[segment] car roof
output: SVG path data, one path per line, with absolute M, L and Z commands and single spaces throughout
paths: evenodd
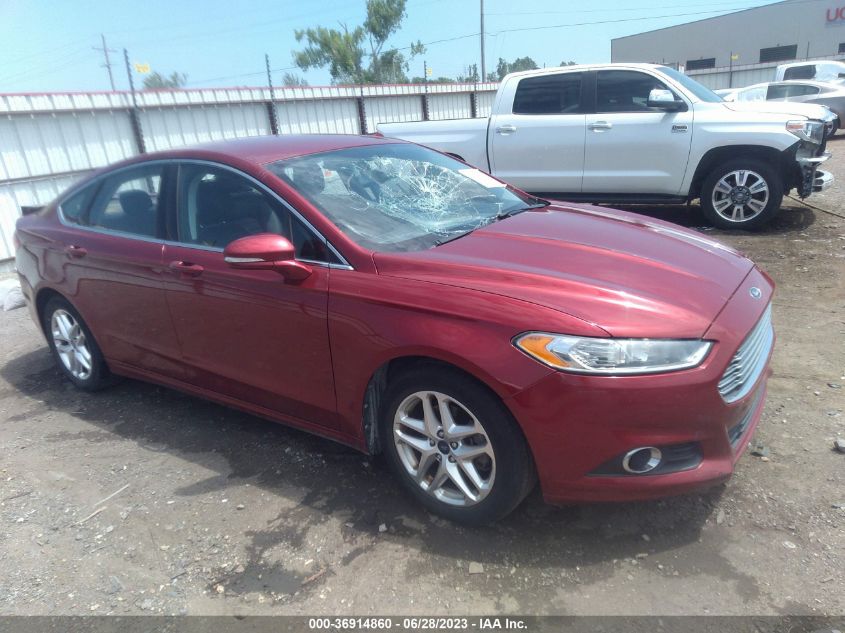
M 233 157 L 257 164 L 264 164 L 297 156 L 363 146 L 402 143 L 403 141 L 372 136 L 335 134 L 285 135 L 258 136 L 212 142 L 188 146 L 164 152 L 147 154 L 144 158 L 153 159 L 158 157 L 181 158 L 218 156 Z

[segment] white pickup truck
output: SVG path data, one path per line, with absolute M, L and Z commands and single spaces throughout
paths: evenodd
M 824 126 L 831 113 L 824 108 L 802 104 L 770 102 L 749 104 L 728 103 L 689 77 L 669 67 L 647 64 L 609 64 L 562 67 L 509 74 L 502 80 L 489 118 L 379 124 L 378 133 L 426 145 L 454 156 L 524 190 L 547 197 L 621 203 L 677 203 L 699 198 L 706 217 L 718 227 L 754 229 L 768 222 L 779 209 L 784 194 L 795 188 L 802 199 L 831 185 L 834 177 L 817 167 L 826 160 Z

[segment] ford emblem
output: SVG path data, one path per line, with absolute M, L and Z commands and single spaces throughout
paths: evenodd
M 762 295 L 762 293 L 760 289 L 756 287 L 750 287 L 749 292 L 750 296 L 756 299 L 759 299 Z

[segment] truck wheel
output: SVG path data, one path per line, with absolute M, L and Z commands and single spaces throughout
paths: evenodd
M 702 211 L 710 222 L 718 228 L 752 230 L 761 227 L 772 219 L 780 207 L 783 199 L 783 185 L 781 177 L 771 166 L 761 160 L 738 158 L 726 162 L 714 169 L 706 178 L 702 186 L 700 197 Z

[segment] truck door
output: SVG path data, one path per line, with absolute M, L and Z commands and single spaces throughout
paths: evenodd
M 503 91 L 496 103 L 497 110 L 491 118 L 489 133 L 491 172 L 498 177 L 524 190 L 537 193 L 546 192 L 580 192 L 584 161 L 585 119 L 581 96 L 584 73 L 579 72 L 562 73 L 516 78 L 503 85 Z
M 652 89 L 671 90 L 668 86 L 655 76 L 644 72 L 631 70 L 603 70 L 596 73 L 596 100 L 595 113 L 586 115 L 586 144 L 584 164 L 583 193 L 612 193 L 677 195 L 680 191 L 689 157 L 693 127 L 693 109 L 682 112 L 670 112 L 648 107 L 647 102 Z

